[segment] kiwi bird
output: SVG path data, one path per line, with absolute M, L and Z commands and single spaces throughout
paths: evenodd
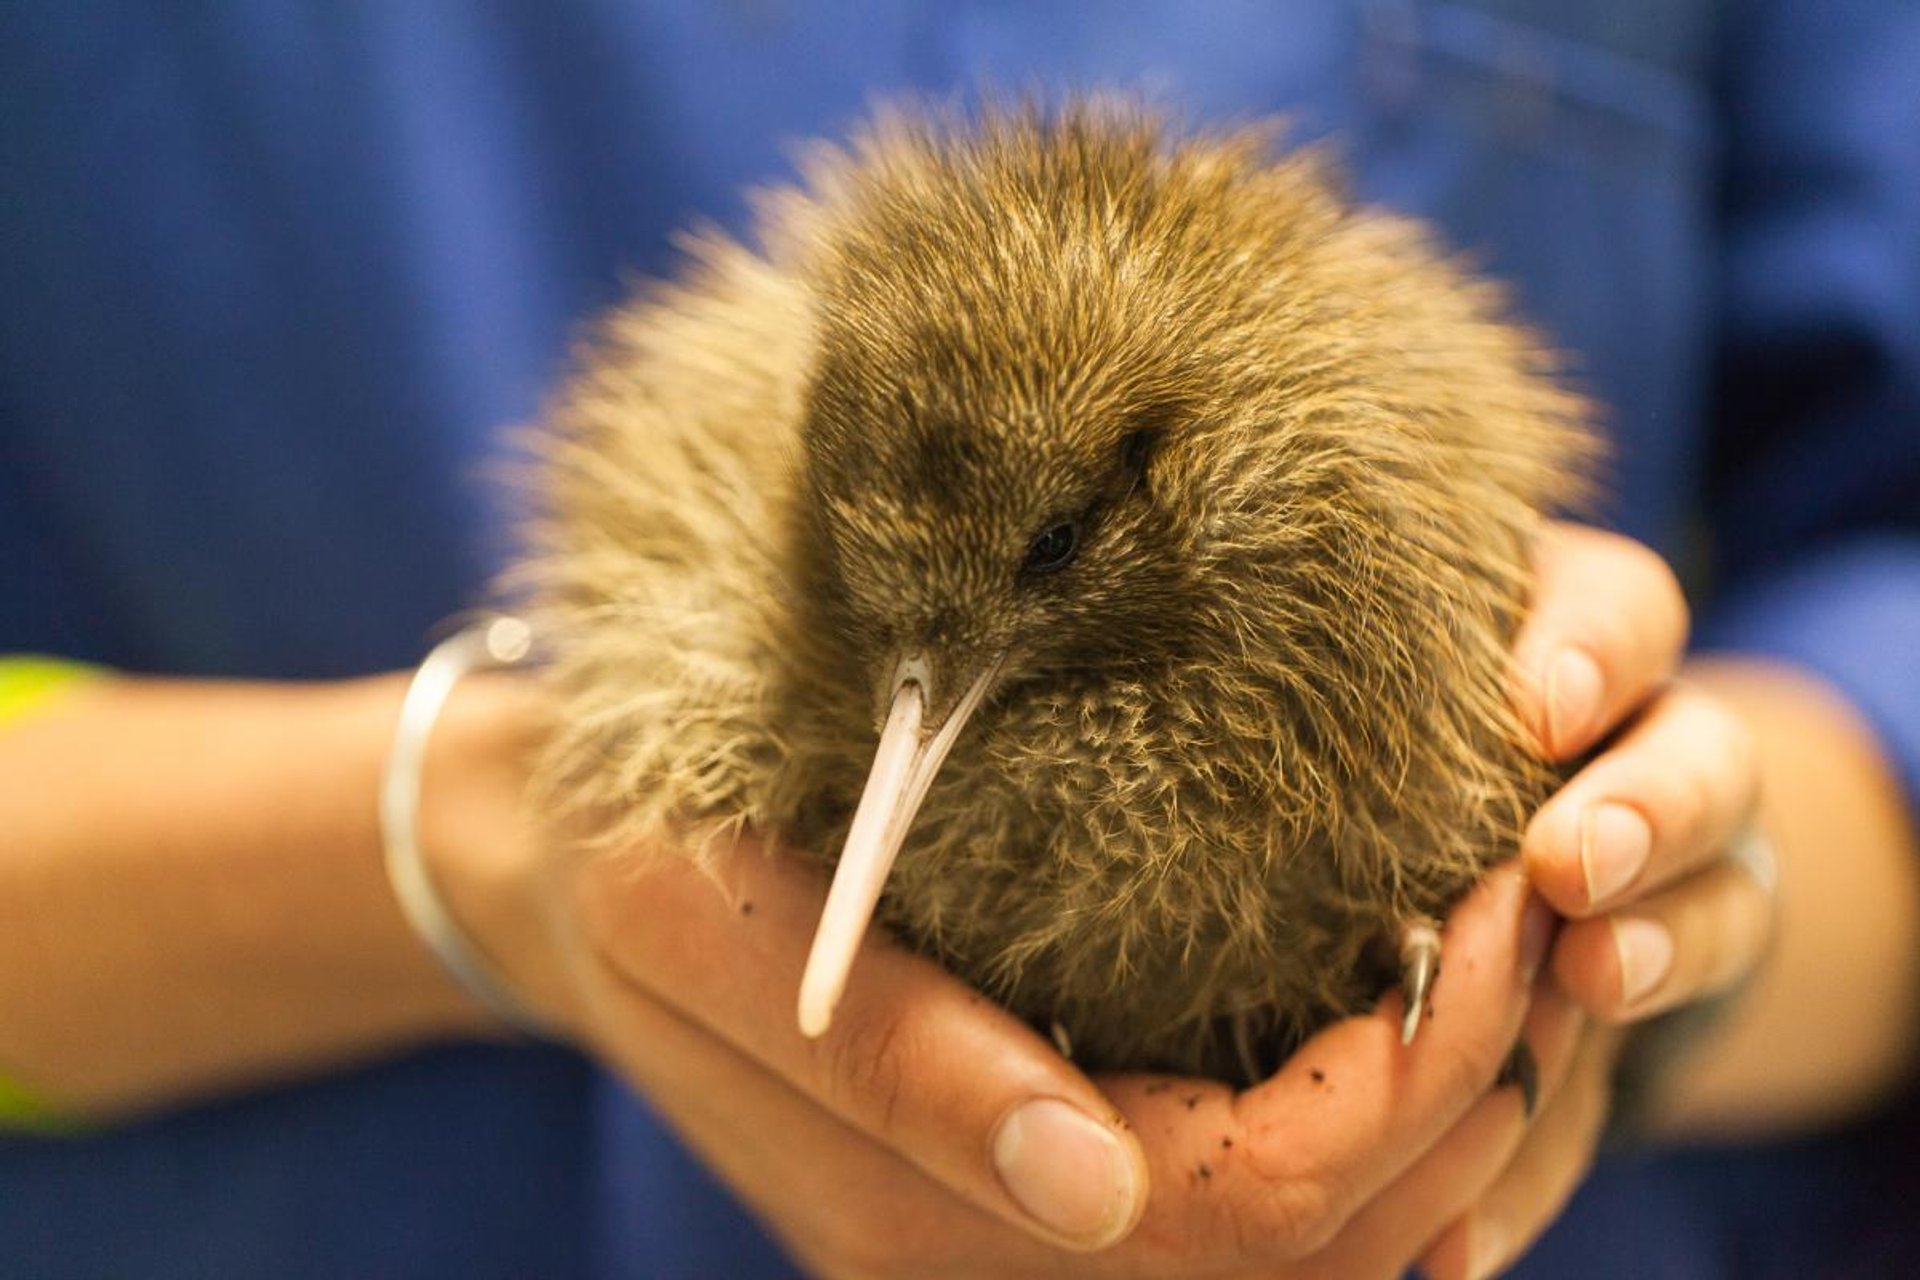
M 1402 969 L 1411 1038 L 1438 952 L 1434 922 L 1489 866 L 1508 855 L 1550 780 L 1506 701 L 1507 648 L 1529 592 L 1529 541 L 1542 513 L 1575 498 L 1591 440 L 1584 403 L 1557 383 L 1554 355 L 1508 317 L 1501 291 L 1451 262 L 1416 221 L 1352 205 L 1316 154 L 1276 152 L 1272 128 L 1181 132 L 1146 110 L 1085 101 L 960 118 L 895 110 L 805 159 L 801 184 L 760 196 L 754 237 L 690 236 L 684 269 L 603 320 L 536 436 L 539 505 L 519 586 L 547 647 L 562 717 L 544 772 L 549 793 L 619 841 L 671 838 L 696 849 L 750 827 L 835 867 L 828 901 L 799 997 L 803 1031 L 826 1028 L 871 918 L 1064 1042 L 1084 1065 L 1256 1079 L 1313 1028 L 1373 1004 Z

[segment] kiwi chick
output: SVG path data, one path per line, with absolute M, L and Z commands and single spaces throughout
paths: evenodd
M 888 929 L 1041 1027 L 1062 1029 L 1083 1065 L 1252 1079 L 1319 1025 L 1373 1004 L 1392 974 L 1376 957 L 1439 916 L 1491 865 L 1507 857 L 1551 782 L 1506 703 L 1507 648 L 1528 596 L 1529 540 L 1543 512 L 1575 498 L 1591 447 L 1584 404 L 1556 385 L 1542 344 L 1505 319 L 1502 293 L 1447 262 L 1416 222 L 1350 206 L 1313 154 L 1274 155 L 1271 129 L 1182 136 L 1142 109 L 1084 102 L 974 119 L 884 113 L 843 149 L 814 150 L 801 187 L 762 198 L 755 248 L 705 233 L 677 282 L 654 287 L 605 321 L 538 438 L 540 508 L 519 582 L 547 647 L 564 722 L 546 765 L 550 793 L 618 839 L 719 840 L 748 825 L 838 869 L 801 1003 L 803 1028 L 823 1030 L 874 906 Z

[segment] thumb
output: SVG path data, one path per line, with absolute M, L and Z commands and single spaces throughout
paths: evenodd
M 1147 1164 L 1140 1145 L 1109 1098 L 1032 1030 L 936 965 L 873 933 L 867 937 L 831 1027 L 816 1041 L 801 1036 L 794 1011 L 801 973 L 826 892 L 817 872 L 786 856 L 745 843 L 700 864 L 672 854 L 627 852 L 590 857 L 579 866 L 573 899 L 587 956 L 604 978 L 633 986 L 721 1038 L 819 1105 L 890 1148 L 960 1195 L 1051 1242 L 1078 1249 L 1103 1248 L 1124 1238 L 1138 1222 L 1148 1197 Z M 619 1036 L 620 1028 L 601 1026 L 589 1038 Z

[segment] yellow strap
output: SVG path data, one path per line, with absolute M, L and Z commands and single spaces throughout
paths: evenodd
M 70 1136 L 87 1131 L 89 1127 L 86 1123 L 61 1111 L 24 1087 L 0 1074 L 0 1133 L 30 1134 L 38 1136 Z
M 104 673 L 101 667 L 68 660 L 34 655 L 0 655 L 0 725 L 45 704 L 54 694 L 72 689 Z
M 0 656 L 0 726 L 48 704 L 58 695 L 79 687 L 104 672 L 101 668 L 77 662 L 38 656 Z M 84 1131 L 87 1126 L 76 1118 L 68 1116 L 25 1087 L 0 1074 L 0 1133 L 25 1133 L 46 1136 L 69 1135 Z

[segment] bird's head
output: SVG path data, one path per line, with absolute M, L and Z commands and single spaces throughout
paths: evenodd
M 807 455 L 809 518 L 832 598 L 822 602 L 838 636 L 868 679 L 876 723 L 884 723 L 904 682 L 917 688 L 929 727 L 945 723 L 997 686 L 1142 661 L 1171 641 L 1164 599 L 1179 579 L 1178 535 L 1156 467 L 1185 410 L 1170 399 L 1114 394 L 1085 363 L 1058 364 L 1060 386 L 1032 385 L 1047 376 L 1045 356 L 1023 369 L 986 370 L 969 377 L 934 367 L 954 352 L 953 335 L 921 334 L 928 350 L 892 369 L 858 353 L 849 369 L 833 356 L 815 389 Z M 997 388 L 981 385 L 998 373 L 1007 381 Z
M 1070 145 L 1003 134 L 996 143 L 917 171 L 897 165 L 835 231 L 815 288 L 817 356 L 804 414 L 804 518 L 827 598 L 816 602 L 858 671 L 881 735 L 803 982 L 800 1024 L 810 1035 L 824 1031 L 894 859 L 946 753 L 983 701 L 1164 658 L 1177 649 L 1188 627 L 1181 597 L 1195 510 L 1181 495 L 1183 445 L 1203 426 L 1218 392 L 1202 350 L 1184 346 L 1172 333 L 1196 298 L 1138 225 L 1154 193 L 1142 188 L 1101 194 L 1096 181 L 1138 182 L 1151 151 L 1142 145 L 1122 156 L 1076 155 Z

